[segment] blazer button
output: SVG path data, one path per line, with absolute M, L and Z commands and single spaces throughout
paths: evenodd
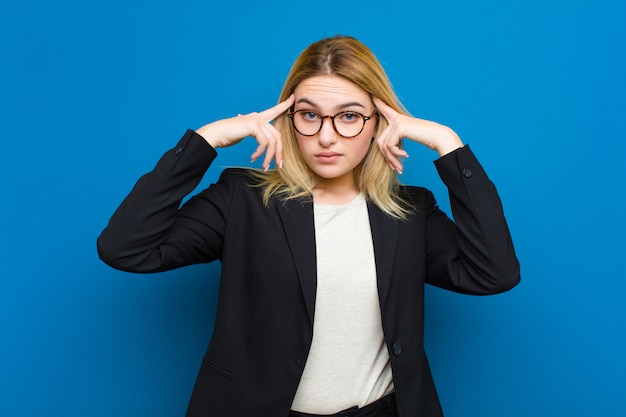
M 472 171 L 468 168 L 464 168 L 462 171 L 463 175 L 467 178 L 471 177 L 472 175 Z
M 394 356 L 397 356 L 401 354 L 402 350 L 401 344 L 399 342 L 395 342 L 392 347 Z

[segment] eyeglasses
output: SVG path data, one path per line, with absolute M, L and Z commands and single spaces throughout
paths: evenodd
M 314 136 L 322 129 L 325 118 L 331 118 L 333 129 L 343 138 L 352 138 L 358 136 L 364 128 L 366 122 L 378 113 L 375 110 L 371 115 L 367 116 L 360 113 L 352 111 L 346 111 L 338 113 L 333 116 L 327 115 L 320 115 L 319 113 L 309 110 L 300 110 L 293 112 L 287 114 L 292 121 L 294 127 L 297 132 L 304 136 Z

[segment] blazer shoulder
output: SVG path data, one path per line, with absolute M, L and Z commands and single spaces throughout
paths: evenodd
M 218 183 L 226 184 L 232 187 L 256 188 L 254 187 L 260 184 L 260 178 L 255 175 L 254 169 L 235 167 L 228 167 L 230 168 L 225 168 L 219 176 Z
M 426 188 L 421 186 L 409 185 L 402 184 L 399 188 L 401 195 L 408 195 L 406 196 L 415 195 L 422 195 L 431 192 Z
M 206 196 L 219 196 L 230 201 L 229 204 L 233 204 L 233 201 L 242 198 L 246 200 L 251 199 L 258 202 L 262 197 L 263 189 L 260 184 L 261 178 L 255 174 L 255 169 L 232 167 L 224 169 L 220 175 L 218 180 L 203 192 Z
M 250 182 L 255 180 L 254 169 L 241 167 L 228 167 L 223 170 L 220 176 L 220 179 L 235 181 L 244 182 Z
M 411 217 L 416 215 L 420 217 L 426 216 L 432 206 L 437 206 L 432 192 L 428 189 L 422 186 L 406 185 L 401 185 L 398 191 L 398 196 L 409 212 Z
M 404 200 L 412 204 L 423 204 L 433 196 L 432 192 L 428 189 L 424 187 L 411 185 L 401 185 L 399 189 L 398 195 Z

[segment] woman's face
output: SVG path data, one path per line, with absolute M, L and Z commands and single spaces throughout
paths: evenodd
M 300 152 L 307 165 L 319 176 L 322 181 L 347 181 L 354 182 L 353 171 L 361 162 L 367 153 L 376 128 L 376 118 L 374 116 L 364 124 L 362 132 L 355 137 L 347 138 L 340 136 L 334 128 L 330 118 L 324 118 L 321 130 L 312 136 L 304 136 L 296 131 L 296 136 Z M 341 77 L 330 75 L 312 77 L 301 82 L 294 91 L 295 97 L 294 112 L 304 110 L 312 112 L 301 112 L 300 116 L 309 119 L 316 119 L 315 113 L 322 116 L 328 115 L 333 116 L 341 112 L 356 112 L 369 117 L 376 109 L 368 93 L 355 84 Z M 347 124 L 353 119 L 354 115 L 349 114 L 343 119 Z M 339 117 L 335 123 L 340 124 Z

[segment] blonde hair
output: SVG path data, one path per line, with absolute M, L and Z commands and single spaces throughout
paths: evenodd
M 286 100 L 301 82 L 309 78 L 322 75 L 333 75 L 341 77 L 355 84 L 374 97 L 378 97 L 395 110 L 401 113 L 407 113 L 395 94 L 382 66 L 371 50 L 353 37 L 337 36 L 321 40 L 308 46 L 295 61 L 288 75 L 278 102 Z M 254 171 L 254 175 L 261 181 L 257 184 L 263 188 L 263 201 L 267 205 L 272 197 L 276 196 L 284 200 L 312 196 L 312 191 L 316 184 L 316 175 L 308 166 L 300 154 L 293 126 L 285 113 L 274 120 L 274 125 L 281 134 L 283 143 L 283 168 L 266 172 Z M 391 170 L 386 160 L 376 145 L 372 143 L 365 158 L 354 170 L 355 184 L 360 192 L 387 214 L 395 218 L 406 219 L 410 205 L 399 196 L 399 183 L 396 172 Z M 387 125 L 387 121 L 379 115 L 377 137 Z

